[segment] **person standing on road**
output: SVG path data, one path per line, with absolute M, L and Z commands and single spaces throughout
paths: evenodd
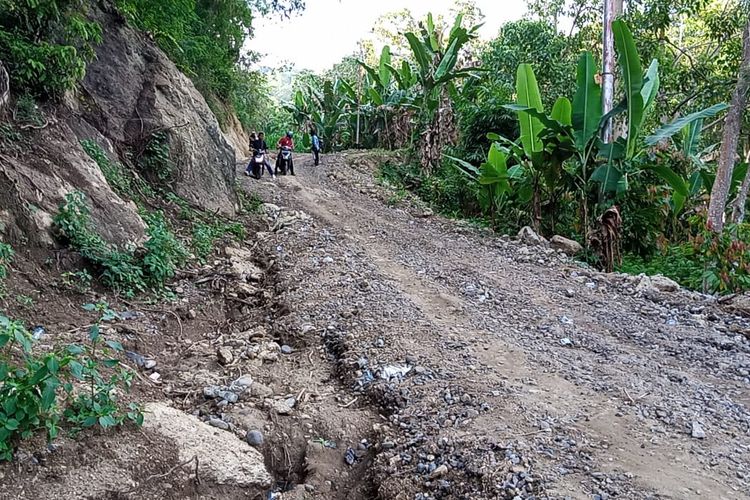
M 319 159 L 321 147 L 320 140 L 318 136 L 316 131 L 313 129 L 311 133 L 311 143 L 312 151 L 314 162 L 314 166 L 319 166 Z

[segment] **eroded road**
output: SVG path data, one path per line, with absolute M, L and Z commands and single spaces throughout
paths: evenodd
M 688 292 L 659 290 L 638 279 L 593 272 L 544 247 L 531 247 L 425 213 L 409 200 L 396 201 L 391 190 L 375 182 L 372 155 L 354 154 L 326 156 L 320 167 L 312 167 L 307 157 L 298 157 L 297 177 L 243 181 L 244 187 L 257 192 L 267 202 L 307 213 L 314 221 L 309 227 L 283 230 L 272 238 L 279 270 L 280 292 L 291 313 L 286 322 L 311 346 L 322 345 L 352 400 L 350 409 L 371 407 L 381 420 L 372 426 L 376 441 L 368 452 L 358 451 L 359 461 L 371 460 L 369 482 L 386 499 L 467 498 L 700 498 L 727 499 L 750 498 L 750 349 L 748 321 L 721 311 L 712 299 Z

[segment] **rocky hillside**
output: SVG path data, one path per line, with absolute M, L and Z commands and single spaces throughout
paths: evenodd
M 241 147 L 245 139 L 238 123 L 231 127 L 228 141 L 203 97 L 191 82 L 147 36 L 129 27 L 122 16 L 112 8 L 99 7 L 90 14 L 102 26 L 103 40 L 96 48 L 96 58 L 88 65 L 85 77 L 77 92 L 67 94 L 63 104 L 39 110 L 38 123 L 26 124 L 22 139 L 0 149 L 0 225 L 8 241 L 45 247 L 52 244 L 52 219 L 67 192 L 82 191 L 89 198 L 98 232 L 109 241 L 118 243 L 138 242 L 143 239 L 145 226 L 134 205 L 116 194 L 97 165 L 83 149 L 80 141 L 93 141 L 102 148 L 110 159 L 167 183 L 175 193 L 198 208 L 227 215 L 235 214 L 237 206 L 234 184 L 235 147 Z M 148 172 L 148 154 L 169 154 L 169 171 Z

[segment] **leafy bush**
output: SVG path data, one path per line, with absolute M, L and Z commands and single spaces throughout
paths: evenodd
M 699 290 L 703 289 L 703 281 L 704 267 L 692 244 L 682 244 L 667 247 L 665 251 L 645 258 L 636 254 L 626 254 L 618 271 L 635 275 L 641 274 L 652 275 L 660 274 L 670 278 L 688 289 Z
M 144 245 L 147 251 L 143 259 L 144 274 L 149 278 L 149 284 L 155 287 L 162 287 L 169 279 L 173 278 L 178 268 L 184 265 L 189 255 L 182 243 L 176 239 L 161 212 L 155 212 L 144 217 L 148 225 L 147 233 L 149 237 L 148 241 Z
M 167 280 L 173 277 L 178 267 L 184 264 L 188 256 L 184 247 L 175 237 L 161 213 L 144 214 L 144 218 L 148 224 L 147 234 L 149 238 L 144 245 L 145 253 L 141 256 L 132 249 L 121 249 L 104 241 L 93 229 L 88 208 L 83 193 L 69 193 L 54 220 L 57 227 L 62 235 L 82 256 L 101 270 L 101 277 L 105 285 L 128 296 L 132 296 L 149 288 L 158 288 L 163 286 Z
M 130 296 L 145 289 L 145 283 L 143 270 L 132 251 L 122 250 L 108 243 L 99 235 L 93 229 L 90 217 L 90 210 L 86 204 L 83 193 L 75 192 L 66 195 L 65 200 L 54 220 L 57 227 L 73 248 L 77 250 L 86 259 L 103 270 L 101 276 L 106 286 Z
M 40 97 L 59 97 L 67 90 L 72 89 L 85 74 L 86 61 L 93 56 L 93 45 L 101 41 L 101 27 L 96 23 L 86 21 L 83 16 L 86 3 L 76 0 L 42 0 L 18 2 L 5 0 L 0 3 L 0 58 L 8 70 L 11 82 L 11 88 Z
M 255 193 L 250 193 L 239 187 L 237 187 L 236 191 L 242 210 L 248 213 L 259 214 L 263 212 L 263 200 Z
M 703 277 L 706 289 L 711 292 L 728 293 L 750 290 L 750 224 L 732 224 L 726 226 L 720 236 L 709 230 L 705 231 L 695 239 L 696 251 L 700 252 L 701 257 L 705 264 L 705 271 Z
M 22 323 L 0 315 L 0 410 L 0 460 L 10 460 L 20 440 L 29 438 L 40 431 L 45 431 L 48 439 L 53 441 L 59 433 L 61 418 L 71 425 L 70 429 L 73 433 L 82 427 L 90 427 L 97 424 L 104 428 L 122 424 L 127 418 L 140 426 L 144 420 L 139 406 L 131 405 L 126 413 L 120 407 L 114 397 L 115 390 L 121 387 L 128 390 L 131 375 L 123 370 L 117 371 L 106 381 L 102 375 L 102 367 L 112 368 L 119 365 L 119 361 L 111 356 L 122 348 L 117 342 L 105 341 L 106 347 L 101 345 L 100 324 L 114 317 L 105 304 L 99 304 L 88 308 L 101 311 L 101 315 L 90 331 L 90 346 L 71 345 L 61 351 L 49 353 L 39 356 L 32 352 L 32 338 Z M 89 390 L 84 397 L 77 393 L 76 382 L 84 383 Z
M 11 246 L 5 243 L 0 242 L 0 297 L 4 296 L 4 281 L 8 276 L 9 272 L 9 268 L 14 256 L 14 252 Z
M 91 289 L 93 278 L 87 270 L 84 269 L 80 271 L 62 273 L 61 278 L 64 285 L 77 291 L 80 293 L 84 293 Z
M 99 318 L 89 329 L 89 345 L 70 345 L 67 351 L 78 357 L 69 363 L 70 371 L 74 378 L 82 382 L 85 388 L 75 393 L 72 389 L 68 391 L 68 405 L 64 412 L 65 419 L 71 426 L 70 432 L 75 434 L 81 430 L 98 425 L 104 429 L 123 424 L 127 419 L 139 426 L 143 424 L 143 415 L 139 406 L 131 403 L 126 412 L 119 404 L 115 395 L 117 389 L 122 388 L 128 391 L 132 383 L 132 372 L 120 367 L 120 362 L 114 355 L 125 351 L 119 342 L 104 339 L 101 332 L 101 324 L 118 318 L 117 314 L 111 310 L 106 302 L 100 302 L 96 304 L 88 304 L 84 306 L 87 311 L 98 312 Z M 102 371 L 102 366 L 114 371 L 106 378 Z
M 210 223 L 202 222 L 197 223 L 193 226 L 192 239 L 192 247 L 196 256 L 200 261 L 205 262 L 206 258 L 214 252 L 216 240 L 228 235 L 239 241 L 245 240 L 245 231 L 243 225 L 236 223 L 225 223 L 218 221 L 214 221 Z
M 142 153 L 138 159 L 138 166 L 149 179 L 162 183 L 166 183 L 172 178 L 174 167 L 170 157 L 170 151 L 169 140 L 166 132 L 160 131 L 151 135 Z

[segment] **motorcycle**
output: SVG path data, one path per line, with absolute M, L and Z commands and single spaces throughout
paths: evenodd
M 278 167 L 280 175 L 287 175 L 288 170 L 289 171 L 293 172 L 292 163 L 292 150 L 287 147 L 282 147 L 279 156 Z
M 260 179 L 263 173 L 263 169 L 265 161 L 265 151 L 259 150 L 254 150 L 250 163 L 246 172 L 247 175 L 251 175 L 257 179 Z

